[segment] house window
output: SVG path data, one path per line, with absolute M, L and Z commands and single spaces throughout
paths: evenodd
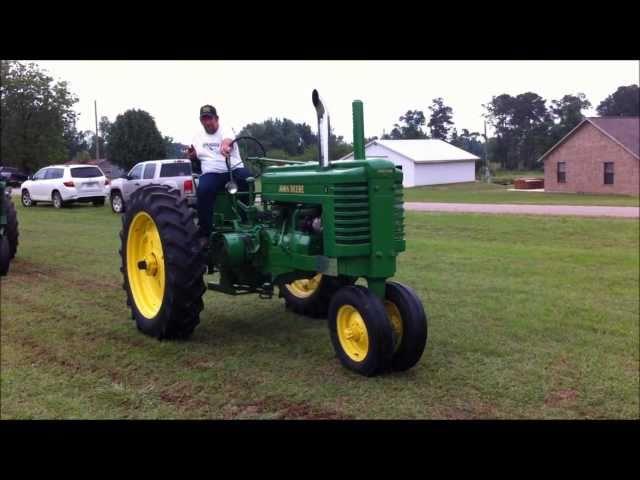
M 557 183 L 566 183 L 566 162 L 558 162 L 557 165 Z
M 604 165 L 604 184 L 609 185 L 613 185 L 614 183 L 614 162 L 605 162 Z

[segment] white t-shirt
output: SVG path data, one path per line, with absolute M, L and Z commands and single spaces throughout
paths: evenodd
M 199 133 L 193 137 L 192 144 L 201 163 L 202 174 L 214 172 L 215 173 L 226 173 L 228 170 L 225 159 L 220 150 L 223 139 L 228 138 L 232 139 L 235 137 L 227 135 L 225 131 L 219 126 L 217 130 L 214 134 L 208 134 L 204 129 Z M 232 169 L 240 168 L 244 166 L 240 157 L 237 143 L 235 143 L 230 154 L 230 161 Z

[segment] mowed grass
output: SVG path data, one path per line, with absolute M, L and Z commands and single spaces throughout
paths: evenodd
M 428 347 L 420 363 L 410 371 L 368 379 L 345 370 L 335 358 L 325 321 L 307 319 L 284 310 L 282 299 L 262 300 L 254 296 L 232 297 L 207 291 L 201 322 L 190 341 L 158 341 L 138 333 L 130 317 L 121 285 L 119 242 L 120 218 L 105 208 L 81 206 L 61 210 L 42 205 L 28 210 L 18 206 L 21 245 L 8 277 L 1 280 L 1 419 L 55 418 L 338 419 L 639 418 L 639 224 L 637 220 L 407 213 L 407 251 L 400 256 L 397 280 L 412 286 L 423 300 L 430 317 Z
M 415 202 L 475 203 L 522 204 L 590 205 L 615 206 L 640 206 L 640 200 L 639 196 L 580 194 L 514 191 L 508 190 L 513 186 L 508 186 L 479 182 L 406 188 L 404 188 L 404 201 Z

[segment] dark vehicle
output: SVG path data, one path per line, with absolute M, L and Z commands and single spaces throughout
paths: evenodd
M 4 181 L 8 186 L 19 187 L 22 183 L 28 179 L 28 175 L 13 167 L 0 166 L 0 180 Z

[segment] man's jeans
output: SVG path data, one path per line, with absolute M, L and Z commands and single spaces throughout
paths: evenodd
M 211 232 L 213 224 L 213 213 L 216 196 L 219 192 L 223 191 L 226 184 L 229 180 L 229 173 L 207 173 L 200 176 L 197 191 L 197 211 L 198 211 L 200 235 L 204 236 L 208 238 Z M 248 191 L 248 184 L 245 179 L 253 175 L 248 169 L 241 167 L 233 170 L 233 178 L 238 186 L 238 191 Z

